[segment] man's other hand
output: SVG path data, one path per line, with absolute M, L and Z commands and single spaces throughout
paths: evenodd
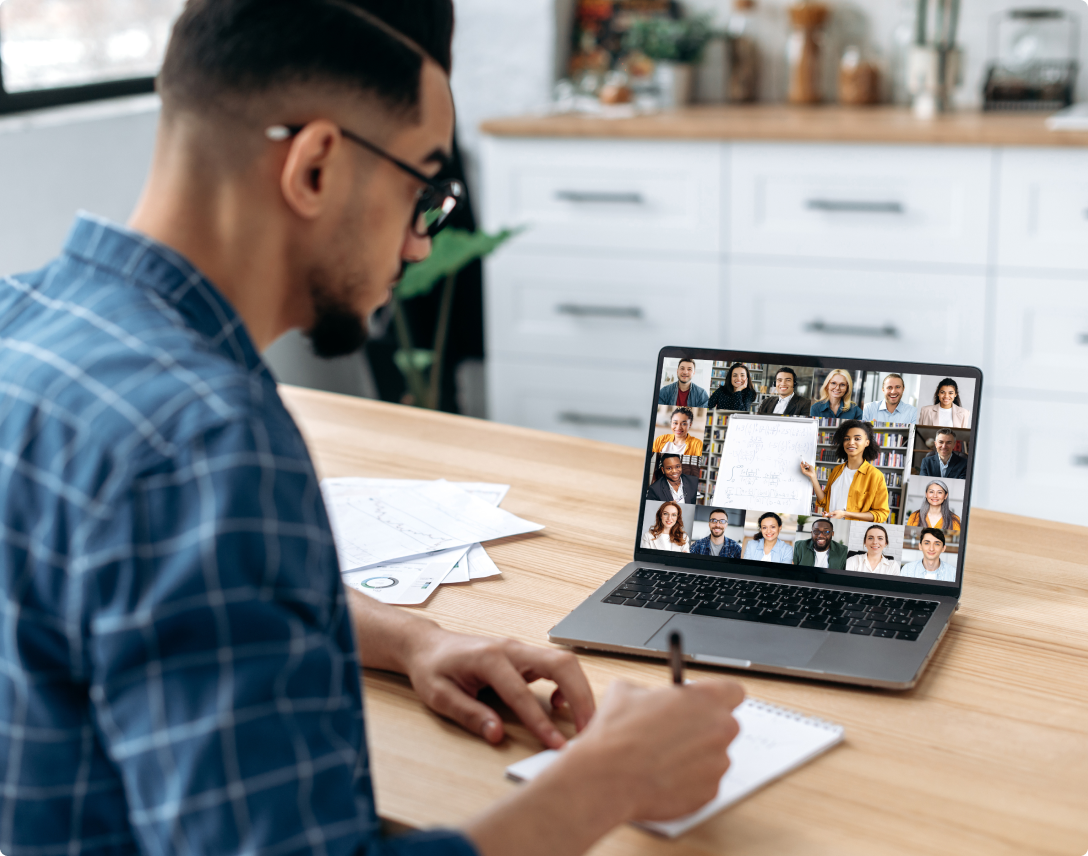
M 508 639 L 468 636 L 434 628 L 412 640 L 412 650 L 405 659 L 406 672 L 420 698 L 436 712 L 451 719 L 495 745 L 505 736 L 502 720 L 497 712 L 476 697 L 483 688 L 491 687 L 532 732 L 549 748 L 558 749 L 567 742 L 528 687 L 539 678 L 553 681 L 558 687 L 552 695 L 553 707 L 568 705 L 578 732 L 587 726 L 594 713 L 595 705 L 592 691 L 576 657 L 567 651 L 532 646 Z

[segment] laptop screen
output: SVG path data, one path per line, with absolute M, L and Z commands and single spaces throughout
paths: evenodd
M 640 558 L 651 559 L 668 550 L 670 562 L 692 558 L 702 565 L 769 576 L 800 578 L 859 578 L 905 585 L 959 587 L 962 573 L 982 376 L 976 368 L 667 348 L 660 353 L 637 544 Z

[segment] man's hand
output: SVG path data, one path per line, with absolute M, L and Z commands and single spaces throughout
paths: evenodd
M 490 686 L 548 748 L 559 748 L 566 742 L 529 689 L 529 684 L 541 678 L 554 681 L 558 686 L 551 699 L 554 707 L 569 705 L 577 729 L 581 731 L 592 717 L 595 709 L 592 692 L 575 656 L 568 652 L 532 646 L 506 639 L 474 637 L 448 632 L 420 615 L 385 605 L 353 589 L 346 590 L 361 661 L 363 666 L 405 673 L 422 700 L 438 713 L 448 717 L 494 744 L 502 740 L 504 731 L 500 715 L 475 697 L 484 688 Z
M 708 680 L 690 685 L 649 690 L 616 683 L 609 690 L 589 727 L 541 775 L 465 827 L 482 856 L 516 853 L 526 856 L 565 856 L 583 853 L 601 836 L 620 823 L 630 820 L 668 820 L 693 812 L 711 800 L 718 791 L 720 779 L 729 766 L 728 747 L 740 730 L 732 712 L 745 696 L 739 684 L 729 680 Z
M 569 652 L 532 646 L 507 639 L 476 637 L 452 633 L 433 626 L 413 640 L 411 652 L 406 658 L 406 672 L 420 698 L 431 708 L 494 744 L 502 740 L 504 731 L 501 718 L 493 709 L 477 699 L 477 693 L 490 686 L 548 748 L 559 749 L 567 741 L 546 715 L 528 685 L 539 679 L 548 679 L 559 685 L 551 697 L 554 708 L 567 703 L 579 732 L 589 723 L 595 709 L 592 691 L 575 656 Z

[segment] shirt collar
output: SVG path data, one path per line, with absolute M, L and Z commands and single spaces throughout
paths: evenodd
M 64 254 L 110 272 L 139 287 L 156 294 L 179 314 L 186 325 L 203 336 L 212 349 L 254 373 L 268 372 L 240 317 L 214 285 L 178 252 L 142 234 L 82 211 L 77 217 L 65 243 Z

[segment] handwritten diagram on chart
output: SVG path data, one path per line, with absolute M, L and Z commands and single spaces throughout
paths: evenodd
M 790 514 L 808 514 L 811 508 L 812 486 L 799 467 L 802 458 L 809 463 L 815 463 L 817 438 L 817 420 L 788 417 L 765 417 L 736 414 L 729 418 L 712 504 L 720 507 L 757 510 L 768 510 Z

